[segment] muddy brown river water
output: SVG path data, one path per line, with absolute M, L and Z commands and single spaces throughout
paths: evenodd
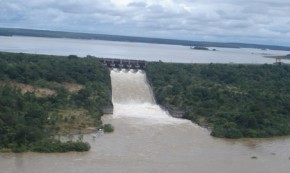
M 156 105 L 146 82 L 145 74 L 141 72 L 122 72 L 112 71 L 111 74 L 113 90 L 114 114 L 104 116 L 104 122 L 113 124 L 115 128 L 115 132 L 111 134 L 99 135 L 95 138 L 90 134 L 85 136 L 83 139 L 91 144 L 91 151 L 82 153 L 70 153 L 50 154 L 28 153 L 17 154 L 9 153 L 0 153 L 0 173 L 7 173 L 115 173 L 185 173 L 289 173 L 290 169 L 290 137 L 285 137 L 266 139 L 252 139 L 228 140 L 211 137 L 208 131 L 188 121 L 172 118 L 157 105 Z

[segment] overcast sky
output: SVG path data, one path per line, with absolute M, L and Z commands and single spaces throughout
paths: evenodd
M 10 27 L 40 29 L 83 32 L 152 37 L 207 41 L 236 42 L 271 44 L 290 46 L 290 0 L 0 0 L 0 27 Z

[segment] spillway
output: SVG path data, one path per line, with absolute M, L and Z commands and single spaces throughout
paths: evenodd
M 137 119 L 142 121 L 142 124 L 147 123 L 163 124 L 174 123 L 178 123 L 185 122 L 185 120 L 177 119 L 170 116 L 167 112 L 163 110 L 155 103 L 154 98 L 149 85 L 148 85 L 145 72 L 140 70 L 138 71 L 125 71 L 111 70 L 112 95 L 112 99 L 114 107 L 113 117 L 116 118 L 132 118 L 136 120 L 136 123 L 138 123 Z

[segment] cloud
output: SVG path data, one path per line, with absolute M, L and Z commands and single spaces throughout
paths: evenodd
M 119 34 L 141 36 L 197 40 L 210 41 L 229 41 L 250 42 L 268 44 L 275 43 L 290 46 L 290 27 L 289 22 L 290 10 L 290 0 L 284 0 L 203 0 L 110 0 L 106 1 L 98 0 L 68 0 L 64 1 L 54 0 L 2 0 L 0 3 L 0 26 L 5 27 L 17 27 L 71 31 L 90 32 L 112 34 Z
M 128 7 L 143 8 L 146 8 L 147 4 L 143 2 L 132 2 L 128 4 Z

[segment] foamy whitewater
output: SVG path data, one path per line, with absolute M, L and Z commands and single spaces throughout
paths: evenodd
M 113 118 L 128 118 L 141 119 L 143 124 L 146 123 L 153 124 L 184 123 L 189 121 L 174 118 L 170 116 L 167 112 L 163 110 L 155 103 L 153 95 L 149 85 L 148 85 L 145 72 L 140 70 L 136 71 L 126 71 L 124 70 L 120 71 L 115 69 L 111 71 L 112 93 L 112 97 L 114 108 Z M 137 124 L 139 121 L 133 121 Z

